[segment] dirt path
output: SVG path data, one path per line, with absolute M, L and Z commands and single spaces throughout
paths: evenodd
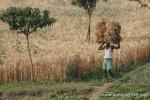
M 96 87 L 91 94 L 89 98 L 89 100 L 99 100 L 99 97 L 103 91 L 104 91 L 108 88 L 114 83 L 112 82 L 110 83 L 105 83 L 104 85 Z

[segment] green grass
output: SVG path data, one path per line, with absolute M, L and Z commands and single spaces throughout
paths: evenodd
M 2 99 L 3 100 L 7 99 L 12 100 L 18 99 L 21 100 L 88 100 L 89 95 L 96 86 L 100 86 L 105 83 L 100 82 L 102 81 L 100 80 L 90 80 L 92 81 L 82 82 L 73 82 L 67 83 L 56 81 L 34 81 L 36 82 L 30 81 L 25 81 L 19 82 L 9 83 L 2 85 L 0 85 L 0 100 Z M 118 78 L 117 77 L 118 81 L 116 82 L 109 88 L 105 91 L 104 90 L 103 94 L 107 94 L 114 93 L 115 95 L 119 94 L 124 95 L 135 95 L 133 96 L 115 96 L 117 97 L 112 96 L 108 97 L 103 96 L 99 97 L 102 98 L 99 100 L 149 100 L 150 96 L 150 71 L 150 64 L 147 64 L 147 65 L 136 67 L 136 69 L 131 71 L 131 72 L 124 74 Z M 146 95 L 146 97 L 142 96 L 145 95 Z
M 9 92 L 13 91 L 26 90 L 24 91 L 33 90 L 41 89 L 48 90 L 58 89 L 71 88 L 69 89 L 73 88 L 71 89 L 77 88 L 84 89 L 89 88 L 94 85 L 93 84 L 92 82 L 88 83 L 84 82 L 86 83 L 82 82 L 75 82 L 67 83 L 52 81 L 34 81 L 36 82 L 30 81 L 24 81 L 22 82 L 18 82 L 10 83 L 2 85 L 0 85 L 0 91 Z
M 4 85 L 0 85 L 0 100 L 4 98 L 5 99 L 12 100 L 16 100 L 19 98 L 22 100 L 76 100 L 87 100 L 88 96 L 88 95 L 95 86 L 100 86 L 102 81 L 98 80 L 93 80 L 87 83 L 83 82 L 75 82 L 67 83 L 51 81 L 38 81 L 36 82 L 28 81 L 9 83 Z M 105 91 L 107 92 L 120 93 L 128 93 L 132 91 L 137 93 L 144 94 L 150 94 L 150 69 L 150 65 L 146 65 L 138 68 L 136 64 L 136 67 L 130 66 L 132 65 L 128 63 L 128 64 L 122 66 L 126 72 L 125 74 L 120 73 L 120 71 L 116 72 L 116 76 L 120 76 L 116 79 L 120 79 L 119 82 L 115 83 L 112 87 L 107 90 Z M 144 14 L 149 12 L 144 9 L 140 9 L 140 7 L 136 12 L 135 7 L 132 7 L 132 5 L 123 5 L 123 7 L 121 1 L 120 3 L 113 1 L 109 3 L 101 5 L 99 3 L 93 14 L 92 18 L 95 17 L 114 17 L 125 26 L 124 22 L 129 22 L 129 23 L 133 22 L 133 25 L 129 25 L 127 29 L 131 26 L 133 26 L 135 22 L 140 20 L 142 25 L 138 24 L 135 24 L 135 27 L 133 27 L 133 33 L 134 33 L 138 32 L 134 28 L 141 26 L 141 28 L 137 30 L 144 29 L 150 25 L 149 20 L 148 21 L 149 17 Z M 66 17 L 66 16 L 74 20 L 78 20 L 75 25 L 78 26 L 77 29 L 82 29 L 86 30 L 88 25 L 88 21 L 81 18 L 87 18 L 87 14 L 84 10 L 77 7 L 76 8 L 71 6 L 61 6 L 50 4 L 38 8 L 42 9 L 46 9 L 50 10 L 51 14 L 51 16 L 57 17 L 58 21 L 59 22 L 63 25 L 64 25 L 63 21 L 61 22 L 60 22 L 61 17 Z M 139 97 L 103 97 L 101 100 L 149 100 L 150 96 L 149 98 Z M 3 34 L 6 33 L 10 33 L 9 32 L 6 27 L 0 31 L 1 38 L 0 42 L 3 44 L 8 39 L 4 40 L 4 39 L 9 37 Z M 0 49 L 0 64 L 4 64 L 3 63 L 4 58 L 2 57 L 1 56 L 5 55 L 5 49 L 1 48 L 3 49 Z M 40 48 L 33 44 L 31 49 L 35 49 L 34 52 L 35 54 L 40 51 Z M 22 45 L 16 44 L 15 47 L 16 51 L 20 51 L 20 46 Z M 14 3 L 18 3 L 23 1 L 25 0 L 13 0 Z M 42 36 L 48 39 L 47 36 L 46 32 Z M 127 33 L 131 31 L 129 31 L 125 29 L 122 30 Z M 3 9 L 0 9 L 0 15 L 3 11 Z M 86 78 L 90 78 L 86 74 Z M 128 74 L 124 77 L 122 76 L 126 74 Z M 134 71 L 133 70 L 137 68 L 138 69 Z M 5 95 L 1 95 L 2 92 Z M 37 34 L 34 35 L 37 37 Z M 129 71 L 132 71 L 130 74 Z M 92 21 L 94 22 L 93 18 Z M 88 74 L 91 75 L 91 73 Z
M 21 98 L 21 100 L 57 100 L 87 100 L 88 96 L 88 95 L 97 84 L 93 81 L 87 83 L 85 82 L 75 82 L 67 83 L 51 81 L 39 81 L 35 82 L 31 81 L 26 81 L 22 82 L 18 82 L 10 83 L 2 85 L 0 85 L 0 98 L 9 98 L 9 100 Z
M 100 100 L 107 100 L 105 99 L 110 100 L 149 100 L 150 98 L 150 72 L 149 74 L 150 70 L 150 64 L 149 64 L 142 66 L 138 68 L 126 75 L 117 82 L 115 83 L 102 94 L 111 94 L 111 96 L 107 97 L 103 95 L 101 97 L 100 95 Z M 118 94 L 119 95 L 120 93 L 120 96 L 118 96 L 114 97 Z M 114 94 L 115 94 L 114 96 L 113 94 Z

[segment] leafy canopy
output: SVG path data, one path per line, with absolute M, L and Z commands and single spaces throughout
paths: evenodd
M 94 10 L 96 7 L 96 1 L 98 0 L 73 0 L 71 4 L 74 5 L 78 5 L 81 9 L 81 7 L 85 9 L 87 13 L 91 14 Z
M 39 28 L 42 28 L 53 24 L 56 20 L 54 18 L 50 18 L 49 16 L 49 12 L 47 10 L 41 11 L 37 8 L 32 8 L 28 7 L 24 8 L 15 7 L 11 7 L 9 8 L 4 12 L 3 12 L 1 16 L 1 20 L 5 23 L 9 24 L 11 30 L 15 30 L 19 33 L 24 33 L 25 35 L 29 35 L 31 33 L 36 31 L 38 27 Z

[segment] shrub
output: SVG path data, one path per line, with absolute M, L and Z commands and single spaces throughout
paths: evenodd
M 77 80 L 79 79 L 79 68 L 81 61 L 81 60 L 80 56 L 76 55 L 77 56 L 73 57 L 73 59 L 69 61 L 69 62 L 65 71 L 66 80 L 68 81 Z
M 96 79 L 101 80 L 103 76 L 103 72 L 101 68 L 96 67 L 82 74 L 81 77 L 82 80 L 95 80 Z

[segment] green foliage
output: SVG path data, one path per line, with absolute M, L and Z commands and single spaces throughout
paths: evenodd
M 74 59 L 73 57 L 73 60 L 69 62 L 69 63 L 65 71 L 66 80 L 68 81 L 77 80 L 78 80 L 79 76 L 79 66 L 80 68 L 79 64 L 81 63 L 81 59 L 77 54 Z
M 98 80 L 96 79 L 100 80 L 103 79 L 103 71 L 99 68 L 94 68 L 84 73 L 80 76 L 82 80 Z
M 31 80 L 34 80 L 34 71 L 33 71 L 34 69 L 31 53 L 29 42 L 29 38 L 28 38 L 30 33 L 37 31 L 38 28 L 41 28 L 52 25 L 56 20 L 54 18 L 50 18 L 49 15 L 49 11 L 45 10 L 41 12 L 38 8 L 34 8 L 28 7 L 24 8 L 16 7 L 11 7 L 9 8 L 5 11 L 4 11 L 0 17 L 0 18 L 3 22 L 8 24 L 11 30 L 17 31 L 19 33 L 24 33 L 25 35 L 26 36 L 28 49 L 30 61 L 31 63 Z M 37 51 L 33 52 L 36 53 L 37 53 Z
M 68 81 L 81 80 L 85 81 L 90 80 L 98 80 L 96 79 L 101 80 L 103 77 L 103 70 L 102 72 L 101 68 L 96 67 L 92 69 L 82 73 L 81 74 L 80 69 L 82 65 L 82 61 L 79 55 L 75 55 L 77 56 L 73 57 L 73 60 L 69 61 L 69 65 L 68 63 L 66 70 L 65 71 L 66 80 Z
M 66 76 L 66 80 L 68 81 L 77 80 L 78 78 L 78 71 L 79 73 L 78 67 L 74 66 L 70 66 L 72 65 L 68 66 L 68 67 L 65 72 Z
M 0 92 L 6 95 L 0 95 L 0 98 L 3 98 L 3 100 L 14 100 L 14 97 L 20 100 L 88 100 L 88 95 L 92 90 L 94 87 L 93 88 L 93 83 L 88 82 L 82 83 L 84 82 L 75 82 L 67 83 L 52 81 L 44 81 L 40 80 L 42 81 L 23 81 L 10 83 L 1 85 L 0 88 Z
M 30 47 L 32 49 L 32 53 L 36 55 L 37 54 L 38 54 L 43 50 L 41 49 L 36 45 L 34 44 L 31 44 Z
M 41 28 L 52 25 L 56 20 L 54 18 L 50 18 L 49 16 L 49 12 L 46 10 L 42 11 L 42 12 L 37 8 L 32 8 L 28 7 L 24 8 L 15 7 L 11 7 L 9 8 L 5 11 L 3 12 L 1 16 L 1 20 L 5 23 L 7 23 L 10 27 L 11 30 L 15 30 L 19 33 L 24 33 L 25 35 L 29 35 L 31 33 L 36 31 L 38 29 L 36 28 Z
M 98 0 L 74 0 L 70 3 L 73 5 L 78 5 L 81 9 L 81 7 L 85 9 L 87 13 L 91 14 L 94 10 L 96 7 L 96 1 Z
M 103 94 L 111 93 L 116 94 L 121 94 L 119 95 L 123 94 L 125 96 L 109 96 L 111 97 L 107 96 L 108 97 L 102 96 L 101 95 L 100 100 L 149 100 L 150 94 L 150 77 L 149 79 L 150 75 L 149 71 L 150 69 L 149 64 L 145 64 L 147 65 L 141 66 L 139 67 L 127 74 L 125 76 L 118 80 L 118 82 L 113 83 L 113 85 L 107 89 L 107 90 L 102 93 Z M 126 95 L 124 94 L 128 94 L 128 96 Z M 131 65 L 130 67 L 132 67 Z
M 15 50 L 17 52 L 21 53 L 23 48 L 20 41 L 17 39 L 16 42 L 16 44 L 12 46 Z

